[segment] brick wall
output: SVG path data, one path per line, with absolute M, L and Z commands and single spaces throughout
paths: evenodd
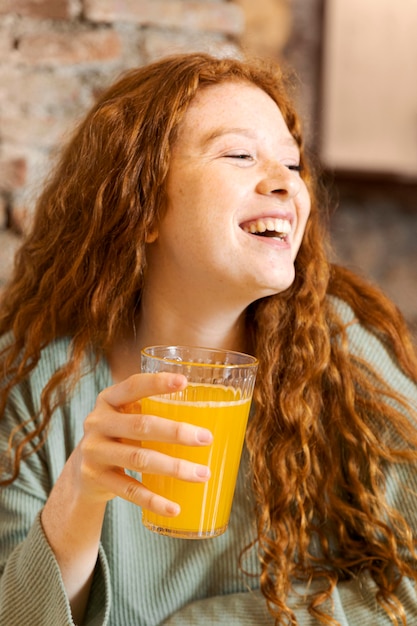
M 233 54 L 243 47 L 256 54 L 283 58 L 295 68 L 300 78 L 298 105 L 304 119 L 308 139 L 313 148 L 319 140 L 319 91 L 322 0 L 0 0 L 0 288 L 9 275 L 14 253 L 29 222 L 34 197 L 54 155 L 54 148 L 63 141 L 72 124 L 92 103 L 97 91 L 110 82 L 124 69 L 142 64 L 173 51 L 209 50 L 219 54 Z M 376 198 L 343 197 L 332 221 L 335 254 L 339 260 L 361 271 L 380 284 L 396 302 L 417 330 L 417 206 L 415 193 L 406 205 L 393 195 L 388 199 L 381 190 Z
M 122 70 L 151 61 L 160 56 L 177 51 L 206 50 L 222 54 L 232 54 L 238 50 L 238 39 L 244 30 L 244 14 L 239 5 L 223 0 L 72 0 L 0 0 L 0 289 L 9 274 L 14 253 L 29 222 L 34 198 L 53 157 L 55 147 L 63 141 L 66 133 L 92 103 L 98 89 L 110 83 Z

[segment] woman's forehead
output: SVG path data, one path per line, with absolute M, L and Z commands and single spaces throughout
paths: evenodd
M 268 93 L 252 83 L 235 80 L 205 87 L 199 90 L 191 102 L 178 127 L 177 137 L 188 140 L 192 137 L 206 144 L 212 142 L 220 137 L 232 134 L 254 137 L 259 131 L 266 133 L 277 131 L 284 142 L 293 145 L 297 143 L 289 131 L 278 105 Z

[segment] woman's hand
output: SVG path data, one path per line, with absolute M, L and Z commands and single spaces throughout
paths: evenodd
M 74 453 L 78 459 L 80 486 L 85 497 L 93 501 L 106 501 L 119 496 L 155 513 L 166 516 L 176 516 L 179 512 L 179 505 L 148 490 L 137 480 L 127 474 L 125 470 L 172 476 L 184 480 L 195 482 L 206 482 L 210 475 L 209 468 L 181 459 L 171 457 L 154 450 L 141 447 L 141 441 L 156 441 L 194 446 L 209 445 L 213 439 L 210 432 L 200 427 L 142 413 L 140 400 L 147 396 L 178 391 L 186 387 L 187 382 L 185 376 L 166 373 L 134 375 L 125 380 L 106 389 L 99 394 L 94 410 L 86 418 L 84 426 L 84 436 Z
M 141 399 L 152 395 L 177 391 L 186 387 L 187 382 L 184 376 L 165 373 L 135 375 L 102 391 L 98 396 L 95 407 L 85 420 L 83 438 L 71 454 L 50 494 L 42 513 L 42 523 L 45 534 L 58 562 L 76 623 L 82 623 L 97 557 L 101 532 L 107 501 L 118 496 L 159 514 L 172 517 L 179 513 L 178 505 L 148 490 L 138 481 L 126 474 L 125 470 L 144 471 L 168 475 L 195 482 L 203 482 L 209 479 L 209 468 L 183 460 L 170 457 L 151 449 L 141 448 L 141 441 L 159 441 L 194 446 L 209 445 L 212 440 L 211 432 L 199 427 L 141 413 Z M 127 412 L 126 407 L 132 410 L 132 405 L 137 412 L 133 413 Z

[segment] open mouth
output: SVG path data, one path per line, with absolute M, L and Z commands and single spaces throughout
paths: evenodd
M 241 225 L 241 228 L 247 233 L 263 237 L 281 239 L 279 240 L 285 241 L 288 235 L 291 231 L 291 224 L 287 219 L 275 218 L 263 218 L 247 222 Z

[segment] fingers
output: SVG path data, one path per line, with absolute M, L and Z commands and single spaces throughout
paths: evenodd
M 103 478 L 106 488 L 115 495 L 133 503 L 158 515 L 173 517 L 180 513 L 180 506 L 176 503 L 169 500 L 162 496 L 147 489 L 142 483 L 127 475 L 109 471 Z
M 106 389 L 99 394 L 95 407 L 87 417 L 84 423 L 84 436 L 79 444 L 81 475 L 86 491 L 91 492 L 93 497 L 110 499 L 117 495 L 154 512 L 164 515 L 176 515 L 179 511 L 178 505 L 148 490 L 142 483 L 126 473 L 125 470 L 171 477 L 190 482 L 205 482 L 211 477 L 208 466 L 176 457 L 157 449 L 158 444 L 175 444 L 185 446 L 205 446 L 211 444 L 213 437 L 209 430 L 195 425 L 141 413 L 141 399 L 148 396 L 168 393 L 186 388 L 187 382 L 185 376 L 166 373 L 134 375 L 124 381 Z M 126 405 L 130 405 L 129 409 L 132 413 L 125 410 Z M 148 448 L 144 442 L 150 442 Z
M 176 443 L 189 446 L 211 445 L 213 437 L 210 431 L 195 425 L 177 422 L 172 420 L 141 413 L 141 399 L 148 396 L 178 391 L 186 387 L 187 381 L 185 376 L 167 373 L 133 375 L 124 381 L 104 390 L 99 394 L 96 407 L 98 410 L 91 413 L 85 423 L 85 433 L 90 429 L 112 438 L 127 439 L 138 441 L 158 441 L 166 443 Z
M 126 469 L 141 473 L 155 474 L 167 476 L 191 482 L 206 482 L 210 477 L 210 469 L 206 466 L 180 458 L 170 456 L 149 448 L 144 448 L 139 445 L 130 445 L 126 443 L 110 442 L 111 441 L 102 444 L 97 454 L 96 450 L 96 460 L 103 466 L 115 466 L 122 469 Z
M 83 464 L 84 472 L 96 489 L 112 498 L 118 496 L 157 514 L 169 516 L 175 516 L 179 514 L 180 508 L 178 504 L 151 491 L 139 481 L 125 473 L 125 470 L 131 470 L 136 472 L 163 475 L 195 483 L 203 483 L 208 481 L 210 477 L 210 469 L 206 466 L 179 458 L 169 456 L 157 451 L 114 441 L 101 442 L 100 446 L 91 447 L 85 439 L 81 444 L 84 460 Z
M 101 431 L 105 433 L 107 437 L 135 441 L 157 441 L 165 443 L 175 443 L 188 446 L 198 446 L 209 445 L 212 441 L 213 437 L 211 432 L 204 428 L 187 423 L 183 423 L 152 415 L 137 413 L 115 413 L 110 411 L 95 419 L 95 415 L 90 417 L 85 424 L 85 431 L 90 427 L 99 427 Z M 100 424 L 95 423 L 100 420 Z
M 150 396 L 178 391 L 186 387 L 187 383 L 186 377 L 180 374 L 173 374 L 164 372 L 153 374 L 139 374 L 131 376 L 123 381 L 105 389 L 99 395 L 99 399 L 104 401 L 115 408 L 118 408 L 130 403 L 136 402 L 141 398 Z

